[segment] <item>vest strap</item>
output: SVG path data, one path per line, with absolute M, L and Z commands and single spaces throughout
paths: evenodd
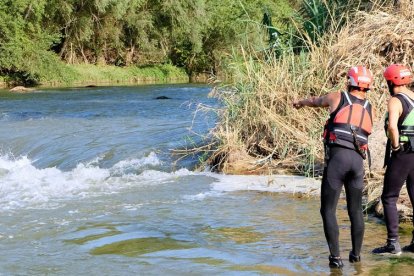
M 350 125 L 343 123 L 333 123 L 332 125 L 334 129 L 344 129 L 346 131 L 348 128 L 349 130 Z M 361 128 L 358 128 L 357 132 L 361 135 L 367 137 L 371 134 L 370 133 Z
M 414 102 L 410 99 L 411 98 L 406 95 L 407 94 L 402 93 L 399 93 L 399 95 L 403 96 L 414 109 Z
M 347 91 L 344 91 L 344 94 L 350 106 L 351 105 L 352 107 L 353 104 L 349 96 Z
M 332 131 L 337 132 L 338 132 L 350 135 L 352 137 L 353 137 L 353 133 L 351 131 L 347 131 L 342 129 L 335 129 Z M 357 137 L 363 140 L 368 141 L 368 140 L 367 136 L 363 136 L 363 135 L 356 134 L 356 138 Z
M 414 126 L 401 126 L 400 128 L 401 130 L 414 131 Z

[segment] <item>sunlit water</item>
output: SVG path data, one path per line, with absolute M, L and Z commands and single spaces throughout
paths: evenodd
M 317 193 L 319 181 L 289 176 L 228 176 L 193 170 L 197 157 L 175 162 L 169 150 L 197 143 L 215 124 L 215 113 L 195 112 L 198 106 L 217 106 L 216 100 L 207 97 L 209 90 L 207 86 L 170 85 L 164 86 L 119 87 L 83 89 L 47 90 L 29 94 L 0 93 L 0 251 L 0 274 L 5 275 L 233 275 L 271 274 L 278 275 L 341 274 L 328 268 L 327 261 L 328 252 L 322 229 L 317 197 L 302 196 L 301 192 Z M 355 266 L 345 261 L 344 275 L 358 274 L 409 275 L 414 272 L 414 263 L 411 255 L 405 254 L 399 258 L 374 257 L 369 253 L 371 249 L 383 243 L 385 238 L 385 227 L 371 218 L 367 220 L 366 236 L 362 264 Z M 350 249 L 350 229 L 343 201 L 339 207 L 339 221 L 341 228 L 341 247 L 345 260 Z M 402 243 L 407 243 L 411 237 L 403 232 Z M 157 100 L 156 96 L 166 96 L 171 99 Z

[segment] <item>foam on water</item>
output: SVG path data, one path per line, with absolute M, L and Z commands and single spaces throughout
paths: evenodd
M 137 168 L 141 168 L 145 166 L 154 166 L 161 165 L 162 163 L 154 152 L 152 152 L 146 157 L 138 159 L 124 160 L 123 160 L 119 162 L 112 167 L 112 171 L 113 173 L 124 174 L 130 173 L 132 171 L 136 170 Z
M 300 176 L 278 175 L 265 176 L 247 175 L 222 175 L 214 174 L 213 177 L 218 180 L 212 184 L 212 189 L 218 191 L 226 192 L 241 191 L 265 191 L 270 192 L 293 193 L 318 194 L 320 186 L 320 181 L 313 179 Z
M 149 155 L 140 159 L 124 160 L 116 164 L 110 168 L 101 168 L 97 165 L 99 158 L 86 164 L 80 163 L 73 170 L 66 172 L 58 169 L 54 167 L 41 169 L 37 168 L 33 165 L 33 161 L 25 156 L 17 158 L 13 158 L 7 155 L 0 155 L 0 209 L 10 209 L 42 206 L 46 203 L 53 201 L 77 197 L 84 197 L 116 192 L 124 188 L 136 185 L 152 185 L 164 182 L 177 177 L 192 174 L 188 170 L 182 169 L 172 173 L 162 172 L 154 170 L 145 170 L 140 172 L 139 168 L 146 168 L 146 166 L 156 166 L 162 163 L 154 153 L 150 153 Z M 134 174 L 133 171 L 138 172 Z
M 271 175 L 267 176 L 259 175 L 228 175 L 205 172 L 199 175 L 210 176 L 213 180 L 210 191 L 200 193 L 192 195 L 187 195 L 183 196 L 184 199 L 197 201 L 198 200 L 203 200 L 206 198 L 217 197 L 229 192 L 246 191 L 258 191 L 265 192 L 286 193 L 295 194 L 318 195 L 320 192 L 320 181 L 313 179 L 300 176 L 282 175 Z
M 193 195 L 184 195 L 183 198 L 187 200 L 196 201 L 201 201 L 209 197 L 217 197 L 223 195 L 224 192 L 216 191 L 210 191 L 208 192 L 204 192 Z
M 99 168 L 99 162 L 103 157 L 99 157 L 87 163 L 80 163 L 70 171 L 63 171 L 54 167 L 41 169 L 34 166 L 33 161 L 26 157 L 13 158 L 7 155 L 0 155 L 0 210 L 24 208 L 51 208 L 63 200 L 74 198 L 81 198 L 113 193 L 129 187 L 155 185 L 173 182 L 181 177 L 192 176 L 202 176 L 211 178 L 210 190 L 193 195 L 182 195 L 185 200 L 203 200 L 207 197 L 219 196 L 226 192 L 243 191 L 262 191 L 312 194 L 318 192 L 320 184 L 315 180 L 297 176 L 247 176 L 225 175 L 208 172 L 198 173 L 183 169 L 172 172 L 164 172 L 156 169 L 162 163 L 155 153 L 151 152 L 147 157 L 120 161 L 110 168 Z
M 5 112 L 1 113 L 0 114 L 0 121 L 7 121 L 9 118 L 9 114 Z

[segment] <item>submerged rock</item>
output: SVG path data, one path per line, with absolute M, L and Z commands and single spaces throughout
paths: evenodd
M 154 99 L 172 99 L 166 96 L 159 96 Z

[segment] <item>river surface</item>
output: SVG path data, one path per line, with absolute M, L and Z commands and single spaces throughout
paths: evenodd
M 343 271 L 330 270 L 327 265 L 328 250 L 323 234 L 317 197 L 302 196 L 300 192 L 311 192 L 319 187 L 319 181 L 292 176 L 229 176 L 193 170 L 198 157 L 177 161 L 171 154 L 171 149 L 182 148 L 188 145 L 198 145 L 202 138 L 215 124 L 215 113 L 196 112 L 198 106 L 215 107 L 218 103 L 208 96 L 210 87 L 197 85 L 152 85 L 135 87 L 103 87 L 84 89 L 50 89 L 27 94 L 14 94 L 0 90 L 0 275 L 256 275 L 260 274 L 283 275 L 409 275 L 414 272 L 413 256 L 405 254 L 399 258 L 374 257 L 369 252 L 376 246 L 382 245 L 385 239 L 385 225 L 367 216 L 366 231 L 362 264 L 350 265 L 346 260 Z M 342 253 L 345 260 L 350 249 L 350 231 L 344 201 L 338 207 Z M 408 243 L 411 235 L 402 232 L 402 244 Z M 156 100 L 160 95 L 171 99 Z

